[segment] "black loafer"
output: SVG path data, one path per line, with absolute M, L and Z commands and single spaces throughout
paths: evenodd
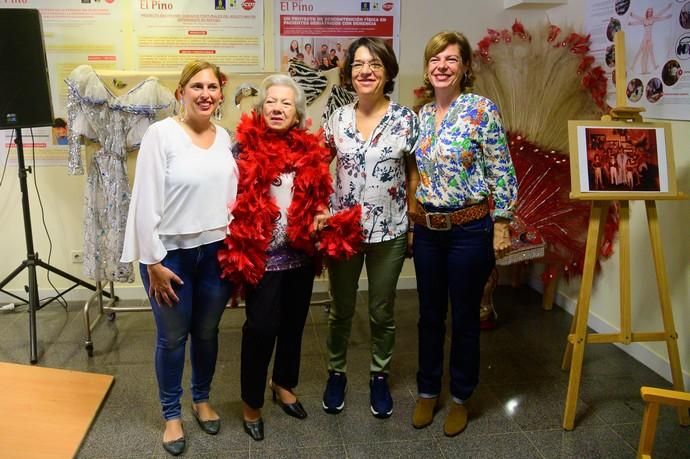
M 181 437 L 181 438 L 167 442 L 162 442 L 162 445 L 166 452 L 167 452 L 173 456 L 178 456 L 184 452 L 186 445 L 185 437 Z
M 219 432 L 220 428 L 220 419 L 212 420 L 201 420 L 196 410 L 192 406 L 192 413 L 200 427 L 204 432 L 211 435 L 215 435 Z
M 303 419 L 307 418 L 307 413 L 301 403 L 297 400 L 296 402 L 288 404 L 283 402 L 277 394 L 276 390 L 271 387 L 273 401 L 277 403 L 281 407 L 284 412 L 290 416 L 294 417 L 298 419 Z
M 258 441 L 262 441 L 264 438 L 264 424 L 261 418 L 255 421 L 249 421 L 243 420 L 243 424 L 244 430 L 253 440 Z
M 277 402 L 284 412 L 290 416 L 294 417 L 298 419 L 303 419 L 307 418 L 307 413 L 300 402 L 296 401 L 295 403 L 287 404 L 283 403 L 278 397 Z

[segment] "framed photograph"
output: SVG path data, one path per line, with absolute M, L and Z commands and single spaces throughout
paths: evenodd
M 675 173 L 672 149 L 671 127 L 669 123 L 633 123 L 618 121 L 569 121 L 569 137 L 571 161 L 571 197 L 583 199 L 597 199 L 618 200 L 622 199 L 641 200 L 672 199 L 677 196 Z

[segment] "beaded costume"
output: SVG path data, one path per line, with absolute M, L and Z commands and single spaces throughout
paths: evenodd
M 157 78 L 149 77 L 119 97 L 113 94 L 90 66 L 83 65 L 74 69 L 65 81 L 68 87 L 68 100 L 67 104 L 69 145 L 68 174 L 81 175 L 84 171 L 81 153 L 80 135 L 100 144 L 89 165 L 86 185 L 84 207 L 84 275 L 93 279 L 105 281 L 132 282 L 134 278 L 132 264 L 119 261 L 122 252 L 130 195 L 126 166 L 127 154 L 129 150 L 138 146 L 144 133 L 160 110 L 174 108 L 174 95 L 160 84 Z

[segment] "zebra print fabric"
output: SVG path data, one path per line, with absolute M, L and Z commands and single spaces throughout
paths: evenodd
M 295 81 L 305 92 L 307 103 L 308 106 L 318 97 L 323 93 L 328 83 L 328 78 L 320 72 L 301 62 L 295 60 L 291 60 L 288 65 L 288 72 Z
M 331 87 L 331 92 L 327 101 L 322 117 L 322 127 L 326 123 L 334 111 L 340 107 L 354 102 L 355 98 L 355 94 L 338 85 L 335 85 Z

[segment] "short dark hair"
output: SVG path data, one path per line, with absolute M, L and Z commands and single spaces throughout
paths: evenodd
M 381 60 L 384 67 L 387 80 L 384 86 L 384 94 L 388 94 L 393 91 L 395 84 L 394 80 L 398 74 L 399 68 L 395 53 L 389 43 L 378 37 L 361 37 L 351 43 L 349 47 L 343 68 L 343 86 L 350 91 L 354 91 L 352 84 L 352 65 L 356 51 L 361 47 L 367 48 L 371 54 Z

